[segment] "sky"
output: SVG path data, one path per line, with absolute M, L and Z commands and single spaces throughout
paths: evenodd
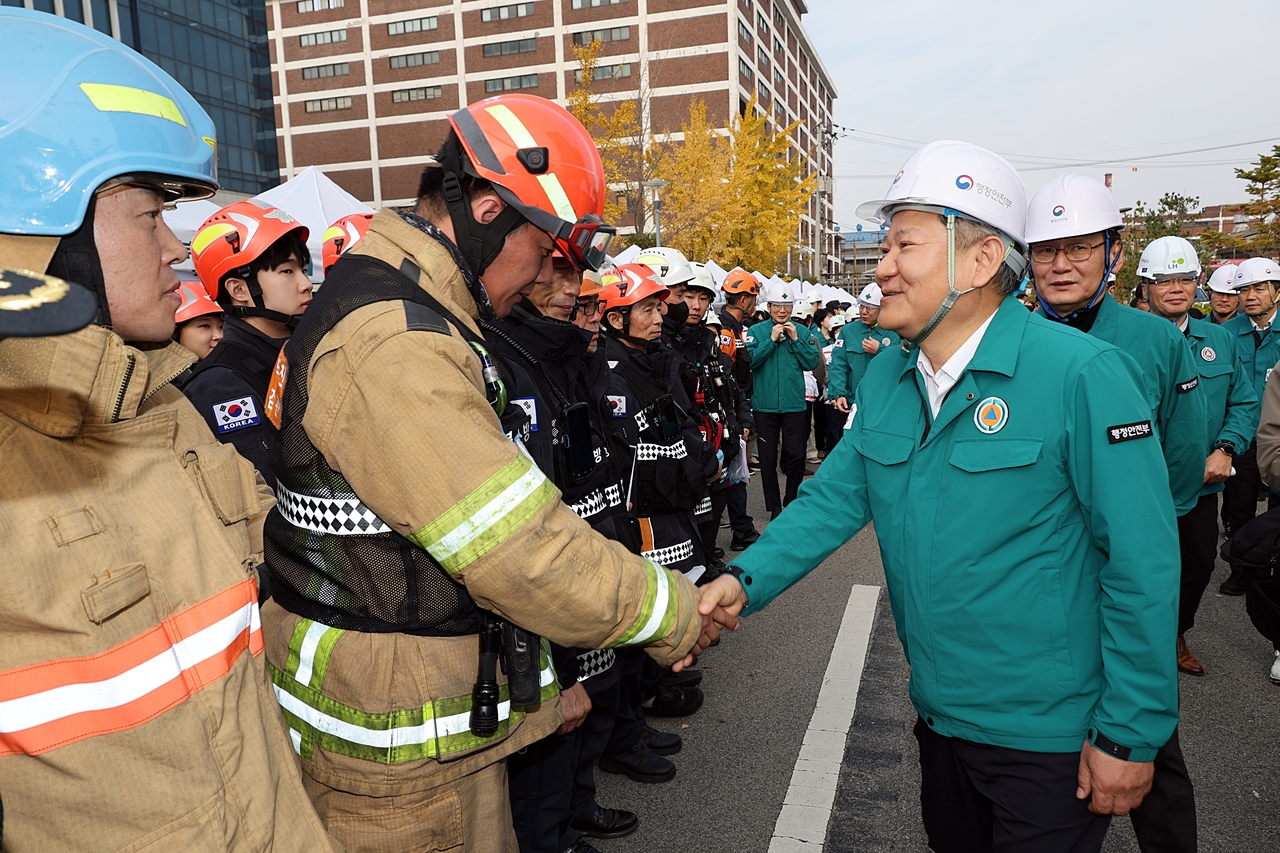
M 833 122 L 855 131 L 835 144 L 835 220 L 850 231 L 859 221 L 854 212 L 859 202 L 881 198 L 898 170 L 914 150 L 935 139 L 962 139 L 1004 154 L 1020 170 L 1030 196 L 1059 173 L 1074 172 L 1097 178 L 1112 171 L 1114 195 L 1122 207 L 1155 202 L 1167 191 L 1199 197 L 1203 206 L 1246 201 L 1245 183 L 1234 174 L 1280 143 L 1280 83 L 1272 43 L 1280 27 L 1280 4 L 1271 0 L 1092 0 L 1008 2 L 997 0 L 878 2 L 855 0 L 806 0 L 810 10 L 801 20 L 837 88 Z M 1105 165 L 1061 166 L 1105 159 L 1122 161 Z

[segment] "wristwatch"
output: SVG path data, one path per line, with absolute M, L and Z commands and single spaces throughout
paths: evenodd
M 1095 728 L 1089 730 L 1089 739 L 1093 746 L 1105 753 L 1121 760 L 1129 760 L 1131 753 L 1131 748 L 1120 745 L 1108 738 Z
M 1234 457 L 1236 453 L 1234 445 L 1230 442 L 1226 441 L 1220 441 L 1214 445 L 1213 449 L 1217 451 L 1221 451 L 1230 457 Z

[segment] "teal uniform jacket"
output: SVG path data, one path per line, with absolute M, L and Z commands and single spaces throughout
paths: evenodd
M 1189 318 L 1186 338 L 1199 372 L 1201 389 L 1207 404 L 1206 458 L 1219 443 L 1231 443 L 1235 455 L 1243 454 L 1254 440 L 1260 416 L 1260 401 L 1240 359 L 1236 355 L 1236 343 L 1229 331 L 1208 321 Z M 1224 490 L 1226 483 L 1202 484 L 1201 495 L 1215 494 Z
M 1257 333 L 1250 318 L 1242 312 L 1219 327 L 1231 334 L 1235 342 L 1237 356 L 1259 400 L 1263 397 L 1267 380 L 1280 359 L 1280 330 L 1275 322 L 1265 333 Z M 1256 421 L 1248 434 L 1252 444 L 1258 425 Z
M 1148 397 L 1166 462 L 1170 487 L 1178 517 L 1190 511 L 1199 500 L 1204 477 L 1204 425 L 1208 416 L 1204 396 L 1199 390 L 1199 377 L 1190 352 L 1177 327 L 1163 318 L 1119 304 L 1109 295 L 1104 295 L 1095 320 L 1088 334 L 1114 345 L 1129 354 L 1141 370 L 1139 377 Z
M 807 409 L 804 372 L 813 370 L 821 357 L 820 347 L 815 343 L 814 334 L 809 328 L 794 321 L 787 321 L 797 330 L 797 338 L 794 342 L 788 337 L 777 343 L 770 338 L 774 323 L 771 319 L 749 326 L 744 335 L 744 342 L 750 355 L 753 378 L 752 410 L 756 412 L 777 413 L 803 412 Z
M 1031 314 L 1013 297 L 1001 305 L 965 372 L 931 419 L 914 351 L 893 350 L 873 360 L 855 395 L 854 413 L 844 437 L 796 499 L 732 565 L 740 567 L 751 613 L 757 611 L 874 520 L 898 634 L 911 667 L 910 697 L 921 717 L 939 734 L 1026 751 L 1073 753 L 1098 732 L 1131 750 L 1131 761 L 1150 761 L 1171 736 L 1179 715 L 1174 645 L 1180 564 L 1176 524 L 1163 457 L 1129 357 L 1112 346 Z
M 878 355 L 899 345 L 901 338 L 895 333 L 876 326 L 869 327 L 860 321 L 843 325 L 832 352 L 832 359 L 828 376 L 828 400 L 832 401 L 842 396 L 851 401 L 854 393 L 874 355 L 863 351 L 863 340 L 874 339 L 881 345 Z

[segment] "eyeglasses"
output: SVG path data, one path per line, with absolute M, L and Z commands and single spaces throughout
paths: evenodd
M 600 307 L 600 301 L 597 297 L 593 299 L 581 300 L 578 301 L 578 310 L 583 317 L 590 318 L 595 316 L 599 313 Z
M 1105 245 L 1105 240 L 1095 245 L 1091 245 L 1085 242 L 1076 243 L 1063 247 L 1048 245 L 1037 246 L 1031 249 L 1031 258 L 1033 262 L 1040 264 L 1053 264 L 1059 251 L 1064 253 L 1069 261 L 1080 262 L 1088 260 L 1094 250 Z

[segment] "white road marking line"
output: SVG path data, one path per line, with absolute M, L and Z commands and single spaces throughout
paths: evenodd
M 880 593 L 879 586 L 853 585 L 819 695 L 770 843 L 769 853 L 818 853 L 822 851 L 836 791 L 848 732 L 854 715 L 858 690 L 866 659 Z

